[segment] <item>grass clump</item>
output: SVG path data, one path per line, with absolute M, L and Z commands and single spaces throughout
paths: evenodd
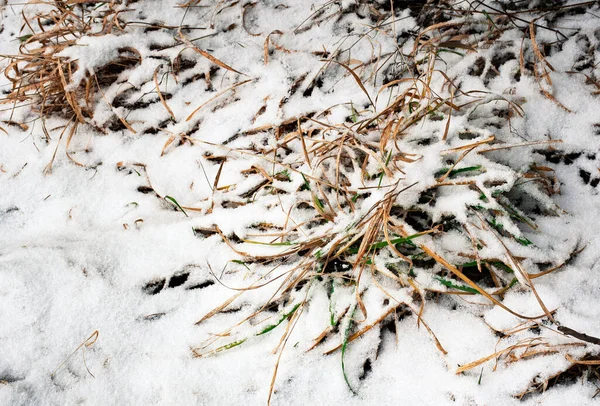
M 18 55 L 4 55 L 12 61 L 3 72 L 12 85 L 12 90 L 2 103 L 11 103 L 18 107 L 26 103 L 42 117 L 54 114 L 69 118 L 75 117 L 81 123 L 92 116 L 94 97 L 98 84 L 107 85 L 116 80 L 119 73 L 129 66 L 139 63 L 139 58 L 133 49 L 123 50 L 120 58 L 108 64 L 96 74 L 87 76 L 79 83 L 73 83 L 72 78 L 78 67 L 78 63 L 60 55 L 65 49 L 76 45 L 77 41 L 84 37 L 102 36 L 120 29 L 118 12 L 115 3 L 77 2 L 51 1 L 46 10 L 28 18 L 25 13 L 26 26 L 33 32 L 20 37 L 21 43 Z
M 448 63 L 444 58 L 466 58 L 468 53 L 488 46 L 504 32 L 515 27 L 482 4 L 480 9 L 450 8 L 444 13 L 430 2 L 419 18 L 432 24 L 424 27 L 376 68 L 395 73 L 380 84 L 376 96 L 370 93 L 368 82 L 375 82 L 364 65 L 353 68 L 341 62 L 341 54 L 324 61 L 326 72 L 348 77 L 366 97 L 364 111 L 348 102 L 346 122 L 338 124 L 326 123 L 327 111 L 296 118 L 295 126 L 251 133 L 259 139 L 277 139 L 277 147 L 244 149 L 227 147 L 228 152 L 261 157 L 277 156 L 279 147 L 303 162 L 293 165 L 277 159 L 267 162 L 287 171 L 292 182 L 297 185 L 295 210 L 306 212 L 304 223 L 292 222 L 289 213 L 278 239 L 294 242 L 292 247 L 269 256 L 253 256 L 221 234 L 222 239 L 263 275 L 231 299 L 235 300 L 245 289 L 252 290 L 271 284 L 277 285 L 268 301 L 249 316 L 194 349 L 195 356 L 206 356 L 212 346 L 273 306 L 282 308 L 288 303 L 299 303 L 275 351 L 279 356 L 315 291 L 325 289 L 329 298 L 329 325 L 313 342 L 309 351 L 337 337 L 340 344 L 323 352 L 329 354 L 342 349 L 342 373 L 352 392 L 356 387 L 343 359 L 350 342 L 378 326 L 393 320 L 397 310 L 404 307 L 427 329 L 435 346 L 445 355 L 444 347 L 424 320 L 423 313 L 427 298 L 442 295 L 479 297 L 478 303 L 491 303 L 528 322 L 557 321 L 538 295 L 532 280 L 544 274 L 540 249 L 531 235 L 541 232 L 533 219 L 540 216 L 560 216 L 563 212 L 551 199 L 557 192 L 554 180 L 530 152 L 530 167 L 512 161 L 507 151 L 560 141 L 521 142 L 513 136 L 513 122 L 522 119 L 524 100 L 461 86 L 460 77 L 451 77 L 444 68 Z M 525 315 L 504 305 L 503 295 L 511 289 L 529 290 L 538 299 L 539 309 Z M 535 50 L 535 24 L 519 27 L 533 52 L 522 51 L 539 64 L 546 62 Z M 505 121 L 497 122 L 493 133 L 487 128 L 502 103 Z M 349 305 L 339 308 L 334 305 L 343 295 L 352 297 Z M 543 92 L 546 76 L 534 70 L 530 73 L 539 79 Z M 453 128 L 453 119 L 465 123 L 463 128 Z M 451 249 L 444 245 L 449 237 L 455 240 Z M 232 301 L 226 301 L 217 311 L 225 309 Z M 391 21 L 392 13 L 380 21 Z M 558 260 L 553 271 L 563 266 Z
M 118 57 L 91 73 L 81 74 L 78 61 L 62 55 L 63 51 L 76 47 L 79 40 L 85 37 L 97 37 L 106 35 L 123 29 L 119 14 L 124 8 L 120 2 L 101 3 L 92 1 L 68 2 L 52 0 L 32 16 L 22 13 L 25 20 L 24 28 L 32 32 L 18 37 L 21 42 L 18 55 L 3 55 L 10 61 L 3 73 L 12 85 L 11 91 L 1 102 L 11 107 L 13 114 L 15 109 L 28 106 L 41 120 L 47 142 L 51 138 L 45 123 L 48 117 L 57 116 L 68 121 L 60 135 L 60 140 L 67 133 L 67 156 L 74 162 L 79 165 L 68 153 L 68 145 L 81 124 L 88 124 L 102 130 L 93 120 L 93 112 L 102 87 L 106 87 L 115 82 L 123 71 L 135 66 L 141 62 L 141 55 L 133 48 L 123 48 L 118 50 Z M 131 128 L 125 120 L 121 119 L 125 125 Z M 52 162 L 48 165 L 47 170 L 51 168 Z

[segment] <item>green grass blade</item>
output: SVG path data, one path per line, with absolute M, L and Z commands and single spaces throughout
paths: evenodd
M 354 314 L 356 310 L 356 305 L 354 305 L 352 311 L 348 317 L 348 323 L 345 329 L 344 328 L 343 342 L 341 350 L 341 363 L 343 375 L 345 381 L 348 387 L 352 393 L 356 395 L 357 393 L 352 387 L 349 382 L 345 369 L 345 361 L 344 363 L 346 349 L 348 344 L 348 341 L 351 329 L 353 325 L 353 320 Z
M 333 299 L 333 295 L 335 290 L 334 287 L 334 283 L 332 280 L 331 285 L 330 298 L 329 302 L 330 322 L 331 326 L 335 326 L 337 324 L 335 320 L 335 313 Z
M 319 211 L 323 212 L 325 209 L 323 202 L 315 195 L 313 195 L 313 201 L 315 205 Z
M 436 276 L 435 279 L 441 283 L 442 285 L 462 291 L 475 294 L 481 294 L 475 289 L 467 286 L 457 285 L 450 281 L 440 277 Z
M 281 318 L 274 324 L 268 326 L 258 333 L 256 334 L 257 336 L 265 334 L 271 331 L 280 325 L 284 320 L 288 319 L 293 315 L 300 305 L 300 303 L 299 303 L 294 306 L 290 312 L 283 314 Z
M 379 179 L 378 188 L 382 186 L 381 185 L 385 171 L 383 169 L 380 175 L 379 174 Z M 391 158 L 392 153 L 391 149 L 388 154 L 385 162 L 385 166 L 387 167 Z
M 310 191 L 311 189 L 310 184 L 307 179 L 303 172 L 302 174 L 301 172 L 302 179 L 303 177 L 304 183 L 303 188 Z
M 172 197 L 167 195 L 163 198 L 172 202 L 172 203 L 176 205 L 177 208 L 179 208 L 179 210 L 183 212 L 183 214 L 187 217 L 189 217 L 187 213 L 185 211 L 176 200 Z
M 249 267 L 244 261 L 238 260 L 231 260 L 231 262 L 242 265 L 243 266 L 249 271 L 252 272 L 252 271 Z
M 231 343 L 224 345 L 216 349 L 215 350 L 214 352 L 216 353 L 231 349 L 240 345 L 246 341 L 248 339 L 240 339 L 242 340 L 235 341 Z
M 524 237 L 520 237 L 522 238 L 516 238 L 517 242 L 519 242 L 521 245 L 528 246 L 533 244 L 533 242 Z
M 476 165 L 478 166 L 463 167 L 465 168 L 456 169 L 452 170 L 448 175 L 449 179 L 461 173 L 474 171 L 478 171 L 482 169 L 482 165 Z M 441 168 L 434 176 L 439 177 L 443 175 L 447 172 L 449 168 Z
M 441 48 L 437 50 L 437 54 L 439 57 L 439 54 L 444 52 L 451 53 L 464 57 L 466 55 L 458 51 L 450 49 L 445 48 Z

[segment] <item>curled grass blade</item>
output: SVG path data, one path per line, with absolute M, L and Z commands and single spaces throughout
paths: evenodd
M 176 200 L 176 199 L 168 195 L 164 197 L 165 199 L 170 201 L 187 217 L 189 217 L 185 210 L 182 207 Z

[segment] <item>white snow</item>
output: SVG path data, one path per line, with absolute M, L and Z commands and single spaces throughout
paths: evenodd
M 405 207 L 418 206 L 420 193 L 437 182 L 433 174 L 450 166 L 442 152 L 494 136 L 504 144 L 562 139 L 557 150 L 583 153 L 574 163 L 549 164 L 560 183 L 560 193 L 549 197 L 532 183 L 520 184 L 533 159 L 545 162 L 531 150 L 548 147 L 543 144 L 476 154 L 480 150 L 501 144 L 485 144 L 464 157 L 455 169 L 480 165 L 486 170 L 471 175 L 488 200 L 467 186 L 440 187 L 435 206 L 430 208 L 434 223 L 453 213 L 482 242 L 480 257 L 507 260 L 505 249 L 468 207 L 502 209 L 490 199 L 495 191 L 523 187 L 557 216 L 535 216 L 536 230 L 516 223 L 508 216 L 498 217 L 505 231 L 535 243 L 528 248 L 512 239 L 507 245 L 532 275 L 541 271 L 539 263 L 561 264 L 578 248 L 586 248 L 559 270 L 533 280 L 538 293 L 559 323 L 592 336 L 600 336 L 600 280 L 599 193 L 592 180 L 600 178 L 599 96 L 583 75 L 569 73 L 583 46 L 574 35 L 547 60 L 554 66 L 551 92 L 571 113 L 543 95 L 532 76 L 515 81 L 522 34 L 509 29 L 495 42 L 462 56 L 444 52 L 438 66 L 464 90 L 486 90 L 466 113 L 451 118 L 447 142 L 440 142 L 448 120 L 422 120 L 400 137 L 394 152 L 422 156 L 417 164 L 395 161 L 404 174 L 364 179 L 359 168 L 348 181 L 366 195 L 354 213 L 334 209 L 335 219 L 311 229 L 295 226 L 312 220 L 312 214 L 297 207 L 298 199 L 311 204 L 311 191 L 297 191 L 305 183 L 301 174 L 335 179 L 333 158 L 312 167 L 304 161 L 301 142 L 276 139 L 263 127 L 312 113 L 322 123 L 339 124 L 355 113 L 363 119 L 374 114 L 366 95 L 346 69 L 331 63 L 310 95 L 303 96 L 330 57 L 315 53 L 353 47 L 338 59 L 351 66 L 395 50 L 395 35 L 414 29 L 417 23 L 405 9 L 383 30 L 371 30 L 372 21 L 355 13 L 335 14 L 354 6 L 355 2 L 268 1 L 242 4 L 213 1 L 187 11 L 168 0 L 144 0 L 130 3 L 124 20 L 194 28 L 185 32 L 188 39 L 214 34 L 193 43 L 246 76 L 220 68 L 208 84 L 205 77 L 184 85 L 193 75 L 206 75 L 214 64 L 175 40 L 177 29 L 144 32 L 145 24 L 130 24 L 128 32 L 80 39 L 59 56 L 79 61 L 72 86 L 117 57 L 119 48 L 132 47 L 139 51 L 143 62 L 104 90 L 108 103 L 125 94 L 126 105 L 146 100 L 149 105 L 129 111 L 127 107 L 113 109 L 99 96 L 92 120 L 80 126 L 68 152 L 83 168 L 69 160 L 57 130 L 46 143 L 39 118 L 29 108 L 0 104 L 0 158 L 0 404 L 266 404 L 274 368 L 278 365 L 272 404 L 412 404 L 433 405 L 592 404 L 596 389 L 592 381 L 557 386 L 519 401 L 516 396 L 536 380 L 544 380 L 567 368 L 566 352 L 575 358 L 598 353 L 595 345 L 564 347 L 558 352 L 513 362 L 490 360 L 460 375 L 456 369 L 527 339 L 538 338 L 552 345 L 582 342 L 558 333 L 555 325 L 544 325 L 539 333 L 526 328 L 503 340 L 497 332 L 514 330 L 526 322 L 480 296 L 429 294 L 422 316 L 433 334 L 417 321 L 418 298 L 367 266 L 358 287 L 369 313 L 365 316 L 357 308 L 352 322 L 361 328 L 375 322 L 383 310 L 399 304 L 382 293 L 384 287 L 414 312 L 395 323 L 396 335 L 380 324 L 348 344 L 343 361 L 350 389 L 342 372 L 342 351 L 322 355 L 339 344 L 354 301 L 355 287 L 333 282 L 334 294 L 325 283 L 310 283 L 277 313 L 267 312 L 222 336 L 216 347 L 246 339 L 242 345 L 197 359 L 191 351 L 260 309 L 277 289 L 276 283 L 243 293 L 222 312 L 196 326 L 202 317 L 250 284 L 282 277 L 295 270 L 292 262 L 276 268 L 247 264 L 244 253 L 269 256 L 294 247 L 253 244 L 275 239 L 260 234 L 259 223 L 279 224 L 299 239 L 316 230 L 341 238 L 379 202 L 394 183 L 418 185 L 400 194 L 394 202 Z M 8 1 L 1 9 L 0 54 L 16 54 L 23 31 L 21 11 L 33 14 L 45 6 Z M 293 168 L 288 181 L 275 180 L 270 186 L 288 193 L 271 195 L 263 188 L 243 199 L 264 177 L 258 174 L 239 175 L 254 166 L 273 176 L 286 168 L 251 152 L 255 146 L 292 152 L 279 161 Z M 473 251 L 472 242 L 454 230 L 441 237 L 424 236 L 414 241 L 441 249 L 452 264 L 472 261 L 455 253 Z M 521 315 L 544 314 L 533 293 L 519 275 L 520 283 L 503 295 L 502 303 Z M 590 70 L 598 77 L 598 5 L 594 13 L 560 19 L 562 25 L 590 38 L 597 64 Z M 477 56 L 492 57 L 498 50 L 516 54 L 492 79 L 468 74 Z M 279 363 L 277 349 L 288 320 L 268 334 L 257 334 L 306 297 Z M 384 75 L 380 71 L 363 84 L 380 111 L 409 84 L 379 93 Z M 436 264 L 430 272 L 419 270 L 414 280 L 419 289 L 451 290 L 432 277 L 443 268 Z M 178 55 L 197 63 L 174 79 L 160 79 Z M 315 338 L 345 313 L 339 332 L 309 352 Z M 523 109 L 523 117 L 512 115 L 510 128 L 493 112 L 512 103 Z M 123 128 L 101 134 L 115 112 L 125 117 L 136 133 Z M 235 253 L 218 234 L 205 236 L 195 230 L 217 227 L 228 239 L 241 238 Z M 152 75 L 159 66 L 159 83 L 176 120 L 158 100 Z M 186 122 L 191 113 L 219 93 L 247 79 L 252 80 L 215 98 Z M 272 36 L 268 63 L 263 59 L 266 36 L 278 29 L 285 34 Z M 381 271 L 392 254 L 381 252 L 372 259 Z M 50 130 L 66 123 L 61 117 L 49 117 L 45 124 Z M 538 41 L 551 41 L 554 35 L 538 28 Z M 321 140 L 334 143 L 339 133 L 324 131 Z M 377 175 L 382 168 L 372 159 L 366 172 Z M 442 88 L 443 76 L 434 75 L 431 88 Z M 365 359 L 370 359 L 371 371 L 360 379 Z M 0 89 L 10 90 L 10 82 L 2 75 Z M 43 172 L 57 150 L 51 174 Z M 468 130 L 478 133 L 475 139 L 460 138 Z M 368 78 L 374 66 L 356 70 Z M 184 216 L 166 196 L 187 209 Z M 227 157 L 221 169 L 220 162 L 207 157 Z M 584 183 L 580 171 L 586 171 L 591 180 Z M 294 95 L 289 89 L 302 75 Z M 163 51 L 152 48 L 156 44 L 172 47 Z M 437 349 L 433 333 L 447 354 Z M 188 275 L 177 287 L 177 276 Z M 412 50 L 412 38 L 402 50 Z M 501 178 L 504 185 L 488 186 Z M 420 141 L 434 137 L 431 146 Z

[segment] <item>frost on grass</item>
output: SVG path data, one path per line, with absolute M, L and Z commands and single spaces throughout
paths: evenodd
M 479 369 L 501 358 L 506 374 L 500 371 L 496 382 L 504 382 L 511 373 L 523 378 L 503 396 L 519 396 L 545 389 L 558 372 L 571 370 L 561 354 L 569 350 L 573 360 L 592 351 L 585 343 L 555 333 L 562 323 L 580 331 L 590 326 L 560 308 L 565 299 L 547 279 L 575 271 L 567 266 L 587 244 L 590 236 L 566 225 L 577 216 L 563 190 L 579 179 L 591 186 L 597 179 L 595 151 L 572 134 L 578 129 L 592 140 L 592 114 L 576 114 L 582 103 L 566 91 L 571 86 L 594 102 L 598 38 L 590 20 L 597 6 L 565 7 L 493 2 L 470 9 L 462 3 L 415 2 L 409 6 L 379 2 L 331 2 L 312 7 L 304 2 L 270 3 L 191 2 L 175 8 L 169 0 L 67 5 L 62 2 L 24 7 L 28 30 L 21 33 L 19 55 L 9 58 L 4 77 L 10 87 L 2 117 L 7 126 L 28 130 L 32 119 L 31 141 L 47 165 L 64 172 L 71 165 L 108 181 L 104 190 L 128 190 L 124 210 L 110 205 L 123 232 L 154 236 L 173 220 L 186 233 L 182 240 L 206 250 L 195 255 L 178 250 L 177 268 L 136 275 L 135 290 L 151 307 L 134 319 L 141 323 L 169 320 L 173 311 L 164 298 L 208 294 L 200 315 L 185 308 L 189 329 L 195 321 L 203 335 L 186 331 L 186 341 L 195 356 L 241 354 L 260 345 L 273 347 L 278 368 L 292 361 L 283 352 L 338 353 L 337 382 L 360 397 L 364 381 L 381 379 L 382 358 L 391 356 L 390 335 L 398 342 L 401 328 L 421 337 L 420 349 L 429 346 L 450 370 L 483 381 Z M 485 338 L 475 349 L 451 332 L 458 328 L 476 332 L 482 317 Z M 274 388 L 284 384 L 274 373 L 264 384 L 269 400 Z M 13 187 L 18 181 L 17 160 L 7 158 Z M 468 392 L 445 395 L 469 400 Z

